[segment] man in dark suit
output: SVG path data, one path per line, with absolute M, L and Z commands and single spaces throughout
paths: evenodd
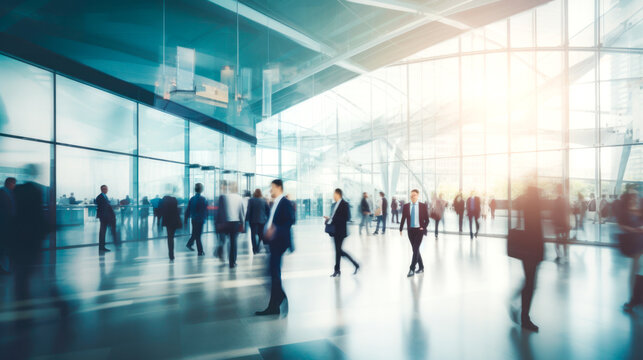
M 207 218 L 207 203 L 205 198 L 201 194 L 203 190 L 203 184 L 199 183 L 195 183 L 195 195 L 189 200 L 184 219 L 186 225 L 189 217 L 191 218 L 192 228 L 191 236 L 186 246 L 189 250 L 194 251 L 193 245 L 196 240 L 198 256 L 206 255 L 204 254 L 201 238 L 204 224 Z
M 461 233 L 463 230 L 463 220 L 465 209 L 465 202 L 463 199 L 462 193 L 460 191 L 456 196 L 453 201 L 453 206 L 454 210 L 458 216 L 459 232 Z
M 411 191 L 410 197 L 411 201 L 403 206 L 402 211 L 402 218 L 400 224 L 400 237 L 406 220 L 407 232 L 412 248 L 413 254 L 409 272 L 406 276 L 410 277 L 417 273 L 424 273 L 424 264 L 419 249 L 423 238 L 427 233 L 427 229 L 429 222 L 428 208 L 426 204 L 419 202 L 419 190 L 415 189 Z M 416 265 L 419 265 L 419 270 L 415 270 Z
M 331 216 L 329 217 L 325 216 L 326 224 L 330 226 L 331 232 L 328 234 L 334 239 L 336 256 L 335 257 L 335 263 L 334 272 L 330 277 L 337 277 L 341 275 L 340 268 L 340 261 L 342 256 L 346 257 L 355 267 L 354 275 L 356 274 L 360 266 L 351 256 L 342 250 L 342 245 L 344 240 L 347 236 L 347 223 L 350 219 L 350 211 L 348 203 L 342 199 L 342 189 L 336 188 L 334 194 L 334 198 L 335 202 L 331 209 Z
M 265 310 L 256 312 L 255 315 L 270 315 L 281 314 L 280 306 L 284 302 L 286 313 L 288 304 L 287 297 L 282 287 L 281 272 L 281 267 L 282 257 L 285 251 L 291 247 L 292 239 L 291 228 L 295 221 L 295 211 L 289 200 L 284 197 L 283 192 L 283 182 L 279 179 L 274 179 L 271 184 L 271 195 L 274 200 L 264 234 L 264 241 L 268 242 L 270 249 L 269 269 L 272 283 L 271 288 L 271 296 L 268 306 Z
M 97 208 L 96 217 L 100 220 L 99 241 L 99 252 L 109 252 L 110 250 L 105 247 L 105 237 L 108 226 L 109 227 L 115 243 L 117 243 L 118 236 L 116 232 L 116 222 L 115 213 L 107 197 L 108 189 L 107 185 L 100 185 L 101 193 L 96 197 L 95 201 Z
M 159 209 L 162 222 L 162 226 L 166 227 L 168 247 L 168 254 L 170 261 L 174 261 L 174 236 L 177 229 L 181 228 L 180 212 L 178 208 L 178 200 L 173 196 L 167 195 L 162 198 Z
M 263 229 L 270 213 L 270 208 L 264 198 L 260 189 L 256 189 L 254 192 L 253 197 L 248 200 L 248 205 L 246 214 L 246 218 L 250 225 L 251 233 L 251 241 L 253 254 L 258 254 L 260 251 L 260 244 L 263 238 Z
M 471 191 L 470 196 L 467 200 L 466 203 L 467 216 L 468 216 L 470 232 L 470 238 L 473 239 L 475 235 L 476 239 L 479 231 L 479 219 L 481 212 L 481 202 L 479 197 L 475 195 L 475 191 Z M 476 230 L 474 234 L 473 230 L 473 223 L 475 220 Z

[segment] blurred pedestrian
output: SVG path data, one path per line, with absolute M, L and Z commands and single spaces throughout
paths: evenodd
M 350 209 L 348 203 L 343 198 L 342 189 L 336 188 L 333 195 L 335 201 L 332 206 L 330 216 L 324 216 L 326 227 L 326 232 L 333 238 L 335 246 L 335 262 L 334 271 L 331 277 L 337 277 L 341 275 L 340 266 L 341 257 L 345 257 L 354 265 L 355 269 L 354 274 L 356 274 L 360 266 L 351 256 L 342 249 L 343 241 L 348 236 L 347 227 L 347 222 L 350 221 Z

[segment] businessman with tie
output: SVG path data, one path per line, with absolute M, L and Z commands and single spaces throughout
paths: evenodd
M 419 249 L 423 238 L 427 233 L 427 228 L 429 224 L 428 208 L 425 203 L 419 202 L 419 190 L 415 189 L 411 191 L 410 197 L 411 201 L 403 206 L 402 213 L 402 218 L 400 222 L 400 236 L 402 235 L 402 231 L 405 223 L 407 224 L 407 233 L 413 250 L 412 260 L 407 277 L 411 277 L 416 273 L 424 273 L 424 264 Z M 415 269 L 417 264 L 419 267 L 417 271 Z
M 286 250 L 290 248 L 292 240 L 291 228 L 295 221 L 295 213 L 294 208 L 291 203 L 283 194 L 283 182 L 279 179 L 274 179 L 271 184 L 271 196 L 274 200 L 267 223 L 266 223 L 264 235 L 264 242 L 269 243 L 270 251 L 269 270 L 271 278 L 271 296 L 268 306 L 265 310 L 256 312 L 255 315 L 272 315 L 281 314 L 280 306 L 284 303 L 284 312 L 287 312 L 288 304 L 287 296 L 282 287 L 281 270 L 282 257 Z
M 97 208 L 96 217 L 100 220 L 99 241 L 99 252 L 109 252 L 110 250 L 105 247 L 105 237 L 107 228 L 109 227 L 113 237 L 114 243 L 118 243 L 118 236 L 116 232 L 116 220 L 115 213 L 107 197 L 108 189 L 107 185 L 100 185 L 101 193 L 96 197 L 95 201 Z

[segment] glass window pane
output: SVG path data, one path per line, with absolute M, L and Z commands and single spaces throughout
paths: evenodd
M 596 109 L 596 100 L 595 63 L 594 52 L 569 51 L 569 147 L 572 148 L 593 146 L 596 145 L 595 139 Z
M 180 118 L 140 104 L 139 109 L 139 154 L 145 156 L 182 162 L 185 162 L 185 139 L 186 121 Z
M 522 53 L 512 53 L 511 58 L 511 151 L 528 151 L 536 149 L 537 120 L 535 115 L 536 97 L 535 85 L 536 75 L 534 67 L 534 53 L 530 52 Z
M 634 144 L 642 142 L 643 134 L 643 90 L 641 86 L 641 79 L 643 75 L 643 54 L 618 54 L 604 54 L 600 60 L 600 105 L 601 109 L 600 126 L 600 136 L 601 144 L 606 145 Z
M 3 133 L 47 140 L 51 140 L 53 132 L 53 75 L 49 72 L 10 58 L 0 55 L 0 133 Z
M 485 59 L 484 55 L 462 56 L 462 150 L 464 155 L 483 154 L 485 137 L 484 129 L 485 123 Z
M 0 154 L 3 154 L 0 158 L 0 187 L 4 185 L 4 180 L 8 177 L 15 177 L 19 184 L 28 181 L 32 181 L 40 184 L 47 188 L 50 186 L 50 151 L 51 145 L 44 143 L 5 137 L 0 137 Z M 30 164 L 35 165 L 35 172 L 31 170 Z M 48 197 L 44 196 L 45 204 L 48 203 Z
M 510 18 L 510 38 L 512 48 L 529 47 L 534 47 L 534 28 L 533 9 L 514 16 Z
M 537 96 L 538 131 L 537 135 L 538 149 L 560 149 L 563 145 L 563 118 L 562 105 L 563 101 L 562 97 L 564 76 L 562 72 L 562 63 L 563 61 L 562 52 L 557 51 L 553 52 L 546 52 L 542 51 L 537 53 L 537 63 L 538 67 L 537 84 L 538 89 Z
M 181 217 L 183 215 L 186 202 L 185 183 L 186 180 L 185 165 L 162 161 L 147 159 L 139 159 L 139 197 L 141 200 L 141 205 L 144 206 L 142 200 L 146 198 L 152 206 L 166 195 L 177 197 Z M 163 229 L 159 229 L 153 226 L 142 226 L 140 231 L 141 237 L 150 237 L 163 236 Z M 184 227 L 176 231 L 178 233 L 185 233 L 189 231 L 189 227 Z M 212 189 L 206 189 L 211 192 Z
M 488 207 L 489 215 L 486 221 L 485 228 L 487 233 L 505 235 L 507 232 L 508 210 L 508 157 L 506 154 L 486 156 L 486 172 L 485 191 L 487 195 Z
M 507 19 L 502 20 L 485 26 L 486 49 L 499 49 L 507 47 Z
M 507 53 L 500 53 L 498 54 L 486 54 L 486 65 L 485 100 L 486 122 L 486 149 L 487 153 L 506 153 L 508 150 L 508 128 L 507 105 L 508 101 L 507 94 L 507 80 L 508 76 L 507 71 Z
M 57 246 L 65 246 L 98 243 L 99 222 L 96 218 L 95 198 L 100 193 L 100 185 L 107 185 L 109 190 L 107 195 L 117 215 L 117 229 L 121 240 L 137 240 L 137 224 L 133 220 L 135 200 L 135 186 L 132 176 L 136 160 L 135 157 L 61 146 L 56 146 L 57 224 Z M 109 243 L 113 239 L 108 232 L 106 239 Z
M 569 45 L 572 46 L 586 47 L 594 45 L 594 19 L 595 15 L 594 2 L 593 0 L 568 0 L 568 31 Z
M 198 164 L 204 166 L 221 166 L 222 138 L 222 134 L 211 129 L 194 123 L 189 124 L 190 139 L 189 144 L 190 150 L 189 152 L 191 164 Z
M 561 44 L 562 37 L 562 33 L 561 29 L 562 25 L 562 7 L 563 1 L 559 0 L 555 0 L 541 6 L 536 9 L 537 29 L 537 44 L 539 47 L 558 46 Z
M 56 76 L 56 120 L 57 142 L 78 145 L 127 153 L 134 153 L 136 149 L 136 103 L 60 76 Z
M 600 26 L 601 32 L 601 42 L 603 47 L 615 47 L 638 48 L 643 47 L 643 2 L 639 0 L 601 0 L 601 22 Z
M 596 149 L 591 148 L 585 149 L 573 149 L 569 151 L 569 200 L 571 205 L 580 210 L 583 209 L 582 204 L 590 199 L 591 195 L 597 193 L 596 180 Z M 572 228 L 571 236 L 576 239 L 586 241 L 596 241 L 596 234 L 587 222 L 588 218 L 587 212 L 580 211 L 572 217 L 570 224 Z

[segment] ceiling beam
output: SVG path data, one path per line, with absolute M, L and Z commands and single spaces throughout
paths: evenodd
M 240 2 L 233 0 L 208 0 L 212 3 L 247 19 L 263 26 L 282 35 L 300 45 L 316 52 L 332 58 L 337 56 L 337 51 L 330 46 L 318 41 L 282 22 L 256 10 Z M 361 74 L 366 73 L 366 70 L 358 66 L 347 61 L 343 61 L 336 64 L 348 70 Z
M 419 15 L 427 18 L 432 21 L 436 21 L 462 30 L 471 30 L 470 26 L 461 22 L 454 20 L 435 12 L 428 11 L 422 6 L 418 6 L 395 0 L 346 0 L 352 3 L 403 12 Z M 466 0 L 455 5 L 446 10 L 447 11 L 471 2 L 473 0 Z

